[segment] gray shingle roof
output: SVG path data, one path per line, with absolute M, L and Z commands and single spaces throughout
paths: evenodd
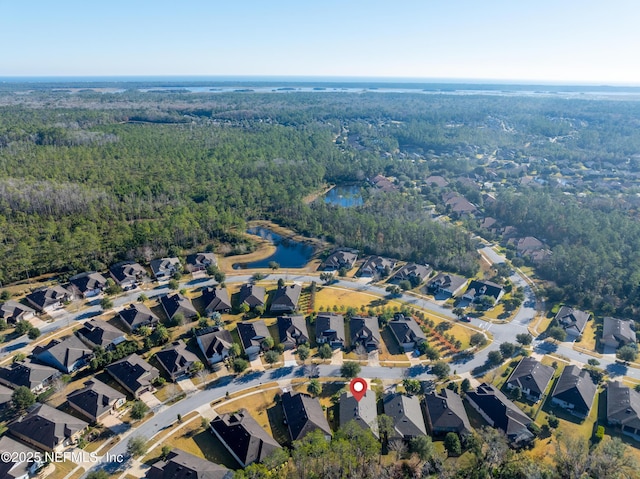
M 155 277 L 162 277 L 171 276 L 175 271 L 180 269 L 180 260 L 176 257 L 171 257 L 167 258 L 164 258 L 152 260 L 149 264 Z
M 277 289 L 271 303 L 270 308 L 273 311 L 294 311 L 297 309 L 298 303 L 302 289 L 302 286 L 298 284 L 294 284 L 290 285 L 286 285 Z
M 280 316 L 277 318 L 277 322 L 280 340 L 281 343 L 294 347 L 299 344 L 309 342 L 309 336 L 304 316 L 300 315 L 295 315 L 291 316 Z
M 147 271 L 140 264 L 132 262 L 122 262 L 114 264 L 110 268 L 110 273 L 119 285 L 123 283 L 127 284 L 134 283 L 143 277 L 148 275 Z
M 632 328 L 632 322 L 609 317 L 605 317 L 603 320 L 603 331 L 602 336 L 604 341 L 610 340 L 614 340 L 618 342 L 631 343 L 636 343 L 636 336 L 635 332 Z
M 9 432 L 18 437 L 25 437 L 37 442 L 50 449 L 53 449 L 75 433 L 84 429 L 88 426 L 88 423 L 45 404 L 37 404 L 24 416 L 17 419 L 8 425 Z
M 216 354 L 222 354 L 225 349 L 229 349 L 233 342 L 233 340 L 230 332 L 224 329 L 213 328 L 209 329 L 196 331 L 197 337 L 197 341 L 205 357 L 210 358 Z
M 565 367 L 552 393 L 552 397 L 574 405 L 576 410 L 581 413 L 586 415 L 590 410 L 594 400 L 597 388 L 588 371 L 580 369 L 577 365 L 570 365 Z
M 59 285 L 54 286 L 38 290 L 31 293 L 26 296 L 27 300 L 38 309 L 41 310 L 59 302 L 64 302 L 73 298 L 72 292 Z
M 156 353 L 155 357 L 166 372 L 172 377 L 176 374 L 189 368 L 194 362 L 199 361 L 198 357 L 193 353 L 187 350 L 185 342 L 177 341 L 171 344 L 160 351 Z
M 434 433 L 440 433 L 454 431 L 460 434 L 469 434 L 472 430 L 465 408 L 459 395 L 448 389 L 443 389 L 440 394 L 434 392 L 425 396 L 425 408 L 427 415 L 427 424 Z
M 137 395 L 139 390 L 150 386 L 155 379 L 159 376 L 159 371 L 141 358 L 141 357 L 134 353 L 127 357 L 106 366 L 106 371 L 120 383 L 124 387 L 135 396 Z
M 412 277 L 418 277 L 423 281 L 427 279 L 433 270 L 430 266 L 413 263 L 408 263 L 403 266 L 398 271 L 392 278 L 397 281 L 406 280 Z
M 67 397 L 67 401 L 86 413 L 87 417 L 93 420 L 109 410 L 118 399 L 127 397 L 122 393 L 95 378 L 84 383 L 85 388 L 71 392 Z
M 526 357 L 521 360 L 512 373 L 506 384 L 515 387 L 519 387 L 522 389 L 528 389 L 533 393 L 539 396 L 543 394 L 554 374 L 554 370 L 552 367 L 543 365 L 535 359 L 531 357 Z
M 193 455 L 178 449 L 173 449 L 164 461 L 159 461 L 153 464 L 145 476 L 148 479 L 232 479 L 234 473 L 225 467 Z
M 590 313 L 579 310 L 566 306 L 562 306 L 556 315 L 555 318 L 562 326 L 565 329 L 576 334 L 581 334 L 590 316 Z
M 640 393 L 630 388 L 625 386 L 619 381 L 615 381 L 608 384 L 607 389 L 607 420 L 611 423 L 629 427 L 638 430 L 640 429 Z
M 0 305 L 0 318 L 5 319 L 9 323 L 13 323 L 18 321 L 22 319 L 24 315 L 35 314 L 35 310 L 23 304 L 13 300 L 8 300 Z
M 130 305 L 119 312 L 119 315 L 123 322 L 129 326 L 132 331 L 143 325 L 154 325 L 158 323 L 159 319 L 148 307 L 141 303 L 136 303 Z
M 101 273 L 97 272 L 86 272 L 74 276 L 70 278 L 70 282 L 79 292 L 83 294 L 88 291 L 92 291 L 97 289 L 101 289 L 105 288 L 106 284 L 106 279 Z
M 58 370 L 49 366 L 44 365 L 32 362 L 28 359 L 24 361 L 12 363 L 11 365 L 0 368 L 0 381 L 9 386 L 15 388 L 19 386 L 25 386 L 32 390 L 36 389 L 44 383 L 49 382 L 60 374 Z
M 397 393 L 386 395 L 383 401 L 385 414 L 393 418 L 396 437 L 407 439 L 427 434 L 424 420 L 419 400 L 417 396 L 408 396 Z
M 57 339 L 52 340 L 45 347 L 37 346 L 33 351 L 34 358 L 44 363 L 60 369 L 64 368 L 64 372 L 69 372 L 78 361 L 86 361 L 92 356 L 93 352 L 78 338 L 72 335 L 61 340 Z
M 324 267 L 330 269 L 339 269 L 343 267 L 351 268 L 357 259 L 357 254 L 356 252 L 340 250 L 333 253 L 325 259 Z
M 378 324 L 378 319 L 375 317 L 367 317 L 353 316 L 350 321 L 350 325 L 351 345 L 354 346 L 359 343 L 371 348 L 379 346 L 382 340 L 381 337 Z
M 313 430 L 319 429 L 326 435 L 331 436 L 331 430 L 318 399 L 312 397 L 306 394 L 300 393 L 292 395 L 289 391 L 281 395 L 282 407 L 292 441 L 301 439 Z
M 191 254 L 186 257 L 186 266 L 188 270 L 192 271 L 196 270 L 205 269 L 210 265 L 217 265 L 217 261 L 214 253 L 199 253 Z
M 344 317 L 339 314 L 327 312 L 319 312 L 316 318 L 316 336 L 319 337 L 326 338 L 327 342 L 340 342 L 344 344 L 345 340 L 345 332 Z
M 417 344 L 426 340 L 426 336 L 425 334 L 415 320 L 411 317 L 407 316 L 402 319 L 393 320 L 388 323 L 390 329 L 400 344 L 414 342 Z
M 174 293 L 176 294 L 162 296 L 160 299 L 162 305 L 169 319 L 173 319 L 177 313 L 183 314 L 186 319 L 194 318 L 198 314 L 196 310 L 193 306 L 190 300 L 179 293 Z
M 359 402 L 354 398 L 352 394 L 346 392 L 341 395 L 339 408 L 340 426 L 344 426 L 348 422 L 353 420 L 364 429 L 369 429 L 377 439 L 379 437 L 377 415 L 376 393 L 368 389 Z
M 467 392 L 467 397 L 469 401 L 475 403 L 484 413 L 488 417 L 493 421 L 495 427 L 502 430 L 513 443 L 527 442 L 533 440 L 534 436 L 528 429 L 528 425 L 532 423 L 531 419 L 514 404 L 499 390 L 490 384 L 482 383 L 476 390 Z
M 239 294 L 239 302 L 241 305 L 244 301 L 251 307 L 262 306 L 264 305 L 265 295 L 266 293 L 265 288 L 258 286 L 254 284 L 245 284 L 241 286 Z
M 103 320 L 91 319 L 84 324 L 83 328 L 77 331 L 77 335 L 82 335 L 85 339 L 95 347 L 101 347 L 105 348 L 113 343 L 118 339 L 123 337 L 125 335 L 122 331 Z
M 246 409 L 242 409 L 234 414 L 224 414 L 214 419 L 210 424 L 211 428 L 227 448 L 245 465 L 261 461 L 271 453 L 281 447 L 250 415 Z
M 4 479 L 11 479 L 23 477 L 31 477 L 28 470 L 35 461 L 29 458 L 36 458 L 37 451 L 20 442 L 13 439 L 7 435 L 0 437 L 0 452 L 18 453 L 17 458 L 16 456 L 10 457 L 18 460 L 14 462 L 4 460 L 0 462 L 0 476 Z
M 202 290 L 202 301 L 205 306 L 205 311 L 212 312 L 230 310 L 232 306 L 227 289 L 217 286 L 219 287 L 207 287 Z
M 241 322 L 237 324 L 237 329 L 242 345 L 245 350 L 253 346 L 261 347 L 262 342 L 266 338 L 271 336 L 265 323 L 262 319 L 257 321 L 247 322 Z

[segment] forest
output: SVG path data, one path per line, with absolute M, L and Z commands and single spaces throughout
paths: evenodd
M 493 215 L 503 226 L 511 225 L 548 243 L 553 255 L 537 267 L 540 276 L 554 283 L 551 293 L 585 307 L 631 315 L 640 307 L 640 232 L 637 221 L 640 163 L 640 104 L 635 97 L 564 97 L 559 94 L 537 96 L 387 93 L 228 93 L 142 92 L 133 87 L 119 93 L 57 91 L 43 86 L 26 91 L 4 85 L 0 97 L 0 255 L 0 280 L 2 284 L 53 271 L 64 275 L 101 268 L 121 258 L 141 260 L 213 246 L 221 253 L 239 252 L 249 247 L 243 233 L 247 220 L 270 219 L 305 234 L 363 251 L 431 264 L 437 268 L 472 275 L 479 269 L 476 244 L 461 223 L 432 221 L 430 207 L 442 207 L 442 194 L 450 190 L 464 195 L 480 208 L 479 217 Z M 342 208 L 304 199 L 329 184 L 356 183 L 366 187 L 363 207 Z M 380 173 L 392 179 L 397 189 L 387 193 L 367 185 L 367 180 Z M 424 183 L 430 175 L 442 175 L 451 181 L 445 190 Z M 519 184 L 525 176 L 539 181 L 534 188 Z M 487 191 L 498 200 L 490 204 L 482 202 Z

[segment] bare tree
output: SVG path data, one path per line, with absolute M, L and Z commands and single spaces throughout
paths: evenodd
M 390 441 L 388 447 L 389 450 L 395 452 L 398 459 L 406 455 L 408 449 L 406 444 L 403 440 L 397 439 L 393 439 L 395 440 Z
M 357 343 L 355 348 L 355 352 L 359 359 L 366 359 L 368 358 L 368 354 L 366 349 L 362 343 Z
M 304 366 L 304 372 L 306 376 L 311 378 L 320 376 L 319 375 L 319 368 L 317 364 L 313 363 L 310 363 Z

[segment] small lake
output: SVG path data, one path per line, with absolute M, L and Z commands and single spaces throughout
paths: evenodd
M 279 264 L 281 268 L 300 268 L 305 266 L 313 256 L 314 250 L 313 246 L 284 237 L 266 228 L 260 227 L 247 229 L 247 233 L 258 236 L 271 242 L 276 247 L 276 251 L 270 256 L 264 259 L 247 263 L 237 263 L 233 265 L 233 269 L 264 268 L 268 268 L 270 262 L 274 261 Z
M 324 197 L 324 202 L 327 204 L 331 204 L 347 208 L 352 207 L 361 206 L 364 202 L 362 195 L 362 187 L 358 185 L 342 185 L 332 188 Z

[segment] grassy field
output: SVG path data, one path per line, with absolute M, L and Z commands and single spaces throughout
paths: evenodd
M 384 307 L 396 308 L 400 309 L 402 306 L 400 302 L 383 298 L 373 294 L 356 291 L 330 286 L 322 286 L 317 289 L 315 302 L 317 311 L 332 311 L 335 304 L 341 312 L 350 307 L 354 307 L 360 312 L 366 314 L 369 308 Z
M 68 474 L 78 465 L 70 461 L 65 460 L 62 462 L 55 462 L 55 470 L 52 474 L 46 475 L 47 479 L 62 479 L 68 475 Z
M 276 401 L 277 397 L 282 391 L 277 388 L 268 390 L 264 390 L 226 403 L 215 408 L 218 414 L 230 413 L 235 412 L 243 408 L 247 409 L 252 417 L 271 435 L 278 441 L 283 444 L 290 442 L 287 429 L 283 422 L 282 408 Z
M 213 435 L 209 429 L 204 429 L 201 424 L 200 420 L 196 419 L 178 431 L 166 440 L 164 444 L 177 448 L 201 458 L 220 464 L 232 469 L 237 469 L 239 466 L 221 442 Z M 157 455 L 151 454 L 150 456 L 159 456 L 162 448 L 156 448 Z M 145 462 L 153 461 L 153 458 L 145 458 Z
M 581 341 L 575 343 L 575 346 L 595 352 L 596 352 L 596 324 L 594 320 L 589 320 L 586 324 L 585 328 L 583 332 Z

